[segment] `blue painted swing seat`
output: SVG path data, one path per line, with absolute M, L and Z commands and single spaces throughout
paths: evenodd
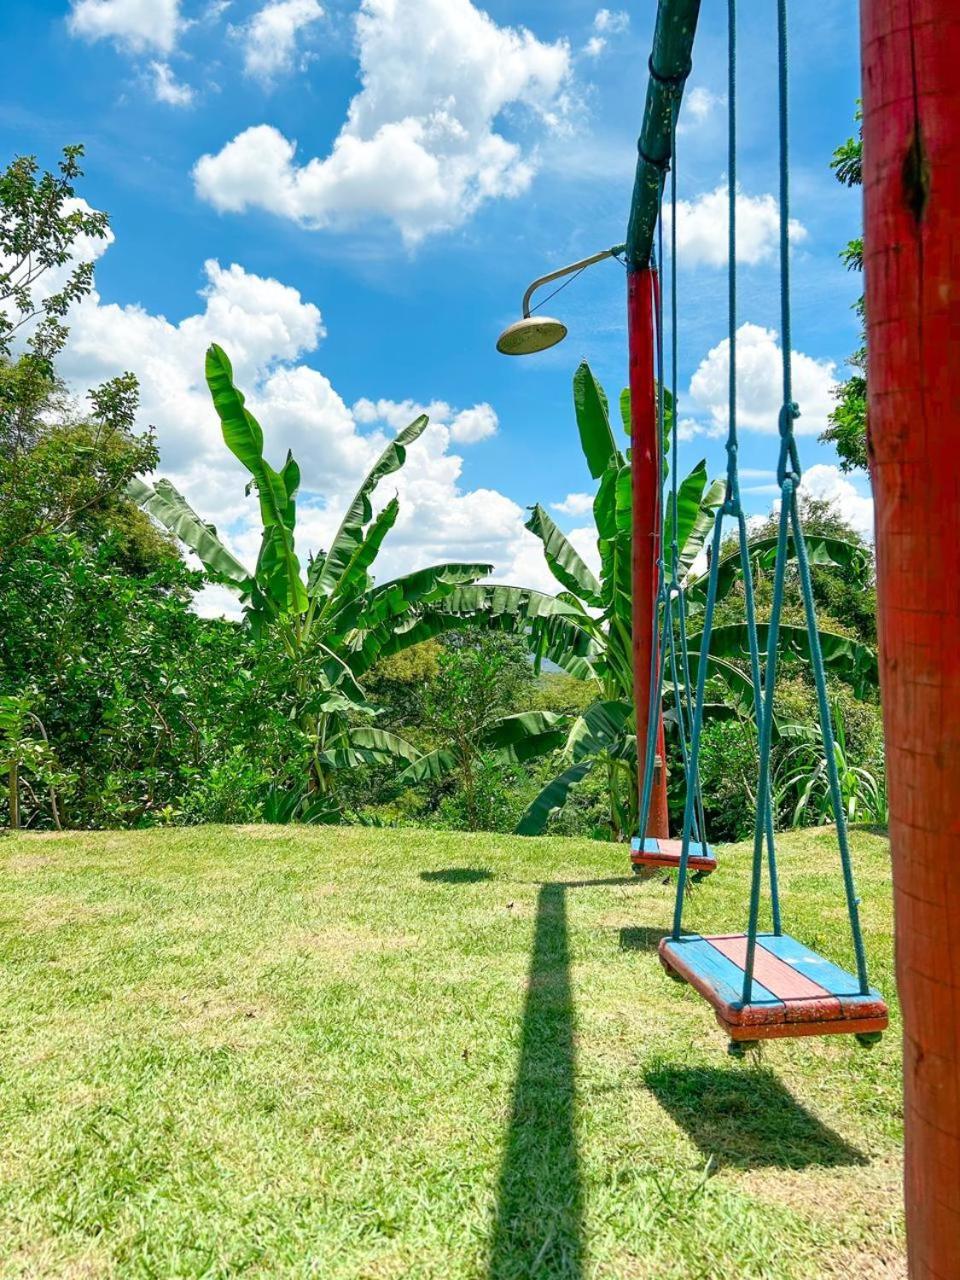
M 831 1034 L 853 1034 L 863 1043 L 873 1043 L 888 1025 L 888 1009 L 879 992 L 871 988 L 863 994 L 855 977 L 790 936 L 761 933 L 757 935 L 750 1000 L 743 1002 L 743 990 L 747 943 L 746 935 L 666 937 L 660 942 L 659 959 L 668 973 L 691 984 L 713 1007 L 718 1022 L 736 1044 L 764 1039 Z
M 683 844 L 679 839 L 659 839 L 648 837 L 642 840 L 634 838 L 631 843 L 631 862 L 635 873 L 639 874 L 648 869 L 676 869 L 680 866 Z M 688 868 L 691 875 L 701 878 L 717 869 L 717 861 L 709 845 L 691 841 L 689 845 Z

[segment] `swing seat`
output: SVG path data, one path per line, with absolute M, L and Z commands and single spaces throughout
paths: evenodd
M 642 840 L 634 838 L 631 843 L 631 863 L 636 874 L 648 868 L 679 869 L 683 845 L 682 840 L 670 839 L 658 839 L 648 837 Z M 708 845 L 690 841 L 688 860 L 688 871 L 699 878 L 709 874 L 718 868 L 716 858 Z
M 685 935 L 678 940 L 668 937 L 660 941 L 660 962 L 670 975 L 689 982 L 713 1007 L 717 1020 L 733 1044 L 769 1039 L 831 1034 L 853 1034 L 863 1043 L 873 1043 L 888 1026 L 888 1009 L 879 992 L 871 988 L 866 995 L 860 993 L 857 979 L 789 935 L 757 934 L 751 998 L 745 1003 L 742 998 L 747 939 L 744 934 L 713 936 Z

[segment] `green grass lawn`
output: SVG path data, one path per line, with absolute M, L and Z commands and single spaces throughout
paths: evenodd
M 402 830 L 252 827 L 30 836 L 0 840 L 0 1277 L 293 1277 L 476 1280 L 901 1276 L 899 1022 L 873 1051 L 842 1038 L 767 1045 L 758 1061 L 734 1062 L 706 1004 L 661 973 L 655 948 L 670 919 L 672 887 L 630 877 L 623 848 L 589 842 Z M 792 933 L 851 966 L 834 841 L 824 830 L 782 839 L 786 922 Z M 856 832 L 854 843 L 874 983 L 893 998 L 889 859 L 885 839 Z M 723 849 L 721 870 L 692 894 L 685 924 L 707 932 L 744 927 L 748 850 Z

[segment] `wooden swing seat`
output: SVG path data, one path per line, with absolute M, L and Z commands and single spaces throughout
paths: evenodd
M 751 998 L 745 1003 L 742 998 L 747 939 L 743 934 L 712 936 L 686 935 L 677 940 L 666 936 L 659 945 L 660 961 L 669 974 L 689 983 L 712 1005 L 718 1022 L 733 1042 L 752 1042 L 764 1039 L 833 1034 L 853 1034 L 864 1043 L 872 1043 L 888 1025 L 888 1008 L 879 993 L 871 988 L 866 995 L 860 993 L 856 978 L 788 935 L 757 934 Z
M 675 839 L 658 839 L 649 837 L 642 840 L 634 838 L 631 843 L 631 862 L 635 872 L 639 873 L 648 868 L 661 868 L 669 870 L 679 868 L 682 854 L 682 841 Z M 695 842 L 689 844 L 688 867 L 690 874 L 701 877 L 709 874 L 718 868 L 716 858 L 708 845 Z

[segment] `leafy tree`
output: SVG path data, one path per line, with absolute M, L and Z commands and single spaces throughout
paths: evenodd
M 564 715 L 546 710 L 515 711 L 516 706 L 531 695 L 534 678 L 527 648 L 518 637 L 466 632 L 448 637 L 440 655 L 435 676 L 422 688 L 420 722 L 439 745 L 406 767 L 397 780 L 400 785 L 452 782 L 460 794 L 458 805 L 468 829 L 502 826 L 502 814 L 495 814 L 483 803 L 491 777 L 496 778 L 498 769 L 516 765 L 554 751 L 564 742 Z
M 868 464 L 867 439 L 867 359 L 864 300 L 862 294 L 855 305 L 860 322 L 861 340 L 857 350 L 847 359 L 854 373 L 836 389 L 837 404 L 830 416 L 830 425 L 820 439 L 835 446 L 843 471 L 867 470 Z M 834 153 L 831 166 L 839 182 L 848 187 L 860 187 L 862 183 L 862 143 L 861 112 L 858 106 L 856 117 L 858 128 L 857 136 L 847 139 Z M 850 241 L 840 255 L 848 269 L 863 272 L 863 240 L 861 236 Z
M 56 173 L 40 172 L 35 156 L 17 156 L 0 174 L 0 453 L 6 454 L 31 445 L 49 398 L 57 389 L 54 361 L 68 336 L 63 321 L 70 306 L 93 289 L 93 262 L 75 260 L 83 238 L 104 239 L 108 233 L 107 215 L 90 209 L 76 196 L 75 181 L 83 175 L 79 162 L 83 155 L 82 146 L 66 147 Z M 15 341 L 25 337 L 23 349 L 15 355 Z

